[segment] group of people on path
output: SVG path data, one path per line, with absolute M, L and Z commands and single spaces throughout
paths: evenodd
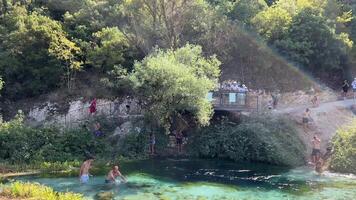
M 241 83 L 237 81 L 230 80 L 226 80 L 228 81 L 225 81 L 220 84 L 220 88 L 221 90 L 225 90 L 237 92 L 244 93 L 248 92 L 249 90 L 246 85 Z
M 82 164 L 80 168 L 79 175 L 79 179 L 82 184 L 85 184 L 89 182 L 90 176 L 91 176 L 89 172 L 92 166 L 93 161 L 94 163 L 94 158 L 92 157 L 87 158 Z M 114 165 L 110 171 L 108 173 L 104 182 L 108 184 L 116 183 L 117 181 L 118 176 L 124 184 L 125 182 L 126 184 L 127 180 L 126 177 L 122 175 L 119 169 L 118 165 Z

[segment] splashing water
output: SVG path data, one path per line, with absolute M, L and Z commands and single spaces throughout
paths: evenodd
M 223 161 L 189 160 L 151 160 L 129 163 L 122 163 L 121 165 L 124 172 L 128 178 L 128 183 L 115 184 L 109 185 L 104 183 L 104 176 L 97 176 L 92 178 L 88 184 L 84 185 L 80 184 L 78 178 L 52 178 L 30 177 L 19 177 L 18 180 L 37 182 L 53 187 L 56 191 L 71 191 L 82 193 L 87 199 L 94 199 L 98 193 L 113 193 L 116 199 L 138 199 L 142 200 L 159 199 L 197 199 L 201 200 L 206 199 L 227 199 L 232 200 L 239 199 L 273 200 L 282 199 L 311 200 L 328 199 L 332 200 L 345 199 L 353 199 L 356 195 L 356 177 L 352 175 L 344 175 L 329 173 L 318 175 L 311 169 L 306 167 L 298 168 L 291 170 L 285 168 L 266 165 L 254 164 L 239 164 Z

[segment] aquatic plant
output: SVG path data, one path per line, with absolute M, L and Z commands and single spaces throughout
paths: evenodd
M 15 182 L 8 186 L 5 186 L 0 194 L 0 196 L 4 196 L 18 198 L 32 198 L 38 200 L 83 200 L 82 194 L 78 194 L 70 192 L 63 193 L 59 192 L 55 192 L 52 188 L 35 183 L 34 183 Z

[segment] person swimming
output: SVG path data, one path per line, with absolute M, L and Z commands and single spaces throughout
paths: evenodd
M 126 177 L 123 176 L 119 170 L 119 168 L 116 164 L 109 172 L 105 180 L 105 183 L 114 183 L 116 182 L 116 178 L 119 177 L 120 177 L 120 178 L 125 184 L 127 181 Z
M 84 184 L 88 182 L 89 180 L 89 169 L 91 168 L 92 162 L 95 160 L 93 159 L 95 158 L 91 157 L 86 160 L 85 160 L 81 166 L 80 170 L 79 175 L 80 182 Z

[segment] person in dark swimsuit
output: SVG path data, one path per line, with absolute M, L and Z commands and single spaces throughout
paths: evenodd
M 343 91 L 343 97 L 346 98 L 347 96 L 348 91 L 350 87 L 350 86 L 347 80 L 344 80 L 342 87 Z
M 156 143 L 155 135 L 152 133 L 150 133 L 149 143 L 149 147 L 150 155 L 153 155 L 155 152 L 155 141 Z
M 176 141 L 178 153 L 181 153 L 182 151 L 183 136 L 183 135 L 181 131 L 177 131 L 176 134 Z

